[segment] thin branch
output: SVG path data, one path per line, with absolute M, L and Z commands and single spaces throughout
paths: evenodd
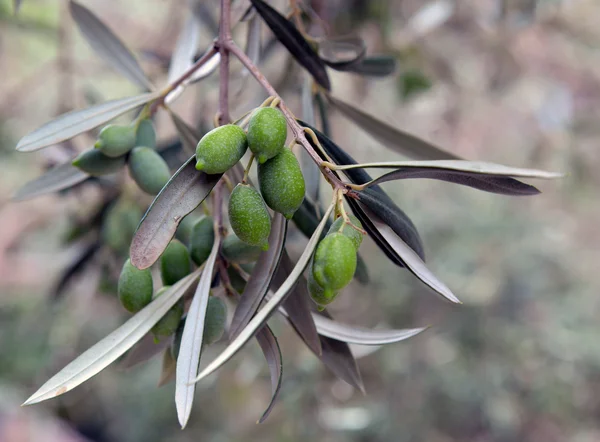
M 217 44 L 221 58 L 220 63 L 220 70 L 219 109 L 217 119 L 219 125 L 223 125 L 230 122 L 229 109 L 229 46 L 232 41 L 230 16 L 231 14 L 231 0 L 221 0 L 221 10 L 219 34 Z

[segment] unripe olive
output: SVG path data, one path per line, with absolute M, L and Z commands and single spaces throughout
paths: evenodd
M 227 267 L 227 273 L 229 277 L 231 285 L 235 291 L 241 294 L 244 292 L 247 283 L 237 271 L 236 269 L 231 266 Z
M 152 300 L 153 284 L 151 272 L 148 268 L 143 270 L 137 269 L 128 258 L 122 269 L 118 283 L 118 296 L 125 309 L 133 313 L 137 312 L 147 305 Z
M 340 217 L 336 219 L 329 229 L 327 234 L 338 232 L 343 234 L 352 240 L 357 251 L 360 246 L 363 239 L 363 234 L 359 231 L 353 227 L 345 223 L 343 217 Z M 352 224 L 357 227 L 362 228 L 362 225 L 358 219 L 354 215 L 348 214 L 348 216 Z
M 269 107 L 256 109 L 253 113 L 248 126 L 248 144 L 250 149 L 255 155 L 260 164 L 276 156 L 284 146 L 287 135 L 287 126 L 286 121 L 283 115 L 278 109 Z
M 204 135 L 197 145 L 196 154 L 196 169 L 204 172 L 208 174 L 213 174 L 224 173 L 236 164 L 242 157 L 246 151 L 248 145 L 246 134 L 239 126 L 232 124 L 228 124 L 214 129 Z
M 72 162 L 72 165 L 93 176 L 101 176 L 119 171 L 125 164 L 125 157 L 123 156 L 115 158 L 108 157 L 99 150 L 95 149 L 90 149 L 83 152 L 76 157 Z
M 199 266 L 203 264 L 209 256 L 211 252 L 215 238 L 214 233 L 214 223 L 213 218 L 209 216 L 205 216 L 200 219 L 194 224 L 190 237 L 189 247 L 192 260 Z
M 140 121 L 137 129 L 135 146 L 143 146 L 155 149 L 156 145 L 156 134 L 153 123 L 150 119 L 145 119 Z
M 163 253 L 160 258 L 160 265 L 161 277 L 164 285 L 172 285 L 187 275 L 191 272 L 191 267 L 190 256 L 187 248 L 178 240 L 172 240 Z
M 210 345 L 218 341 L 223 336 L 226 320 L 226 315 L 227 313 L 225 303 L 219 297 L 210 296 L 208 301 L 205 319 L 203 337 L 203 345 Z
M 178 226 L 175 234 L 175 238 L 185 244 L 189 244 L 191 236 L 192 230 L 194 226 L 198 220 L 198 217 L 194 214 L 190 214 L 184 217 L 181 221 Z
M 244 263 L 255 262 L 262 252 L 262 247 L 251 245 L 241 240 L 234 234 L 230 234 L 223 240 L 222 251 L 223 256 L 229 261 L 240 263 Z
M 229 215 L 231 226 L 235 234 L 243 241 L 251 245 L 257 246 L 264 250 L 268 250 L 268 239 L 271 228 L 271 222 L 268 210 L 261 196 L 257 190 L 250 186 L 245 184 L 238 184 L 234 189 L 230 196 L 229 205 Z
M 112 157 L 118 157 L 124 155 L 134 147 L 136 143 L 136 136 L 135 127 L 130 125 L 106 125 L 100 132 L 95 147 L 107 156 Z
M 170 336 L 176 332 L 181 321 L 184 311 L 184 305 L 183 300 L 179 300 L 151 329 L 152 333 L 157 337 L 165 337 Z M 170 288 L 169 286 L 164 286 L 154 294 L 152 298 L 153 300 L 157 298 Z
M 325 289 L 318 284 L 314 278 L 312 267 L 312 264 L 310 270 L 308 274 L 308 279 L 307 283 L 310 296 L 316 304 L 323 307 L 327 305 L 333 301 L 337 295 L 338 291 L 330 289 Z
M 293 215 L 302 203 L 305 193 L 305 182 L 297 159 L 290 149 L 284 148 L 278 155 L 262 164 L 258 166 L 258 176 L 261 193 L 266 203 L 271 209 L 284 215 L 287 219 L 291 219 Z
M 357 257 L 356 249 L 352 240 L 341 233 L 333 233 L 326 236 L 318 245 L 314 256 L 312 272 L 315 280 L 329 295 L 329 291 L 336 291 L 341 289 L 347 285 L 352 279 L 356 269 Z
M 145 192 L 152 195 L 157 195 L 169 180 L 171 176 L 168 165 L 162 157 L 154 150 L 148 147 L 137 146 L 130 153 L 128 160 L 128 167 L 131 176 L 138 186 Z
M 102 224 L 102 240 L 113 250 L 120 253 L 128 254 L 130 244 L 139 222 L 143 215 L 138 206 L 124 201 L 120 201 L 109 208 Z

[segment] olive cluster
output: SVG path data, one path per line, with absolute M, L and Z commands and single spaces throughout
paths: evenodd
M 130 125 L 119 125 L 113 124 L 105 126 L 100 132 L 93 148 L 83 152 L 73 160 L 72 164 L 92 176 L 100 176 L 116 172 L 127 164 L 131 177 L 142 190 L 148 194 L 157 195 L 171 177 L 168 165 L 156 151 L 156 134 L 152 123 L 148 118 L 137 121 Z
M 224 173 L 237 164 L 249 147 L 258 163 L 258 179 L 260 192 L 252 186 L 244 182 L 238 183 L 232 191 L 229 199 L 228 210 L 231 227 L 239 239 L 251 246 L 255 246 L 265 250 L 269 248 L 268 240 L 271 228 L 271 220 L 268 207 L 290 219 L 303 202 L 305 191 L 305 182 L 297 159 L 290 149 L 284 146 L 287 136 L 287 124 L 281 112 L 273 107 L 261 107 L 253 112 L 249 120 L 247 132 L 235 124 L 221 126 L 207 133 L 198 143 L 196 153 L 196 168 L 209 174 Z

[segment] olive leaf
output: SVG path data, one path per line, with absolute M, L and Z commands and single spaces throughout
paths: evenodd
M 152 89 L 152 85 L 146 76 L 133 55 L 113 32 L 92 12 L 87 8 L 80 4 L 71 0 L 69 4 L 70 11 L 73 18 L 82 33 L 94 51 L 103 59 L 123 75 L 135 84 L 146 90 Z
M 190 155 L 195 154 L 196 148 L 201 136 L 197 130 L 193 128 L 180 117 L 175 113 L 169 109 L 169 114 L 172 120 L 181 141 L 186 152 Z
M 42 175 L 27 183 L 21 187 L 13 194 L 12 199 L 17 201 L 21 201 L 56 192 L 69 188 L 84 181 L 91 176 L 75 167 L 69 162 L 67 162 L 48 170 Z
M 341 68 L 337 66 L 337 69 L 365 76 L 378 77 L 385 77 L 395 73 L 397 65 L 396 59 L 390 56 L 384 55 L 374 56 L 366 57 L 356 63 Z
M 327 90 L 331 89 L 330 81 L 324 63 L 303 36 L 296 28 L 293 23 L 283 16 L 277 11 L 261 0 L 251 0 L 252 4 L 276 37 L 286 48 L 290 53 L 315 79 L 321 86 Z
M 189 16 L 181 30 L 179 35 L 171 58 L 168 75 L 168 82 L 172 83 L 183 74 L 192 66 L 194 57 L 197 47 L 200 31 L 197 21 L 194 16 Z
M 148 268 L 158 259 L 173 237 L 181 220 L 200 205 L 209 194 L 221 177 L 221 174 L 209 175 L 195 169 L 195 155 L 186 161 L 167 183 L 151 204 L 141 221 L 131 243 L 130 254 L 131 261 L 137 268 L 142 269 Z
M 32 396 L 25 401 L 23 405 L 29 405 L 61 395 L 71 390 L 92 377 L 101 371 L 117 359 L 128 350 L 146 334 L 182 296 L 198 277 L 200 270 L 196 270 L 167 290 L 162 296 L 158 297 L 116 330 L 111 333 L 99 342 L 87 350 L 66 366 L 37 390 Z
M 308 264 L 311 257 L 320 239 L 321 233 L 325 227 L 326 222 L 333 209 L 333 205 L 331 205 L 326 212 L 321 222 L 305 248 L 296 265 L 285 281 L 261 310 L 259 310 L 249 323 L 242 331 L 225 349 L 219 356 L 208 365 L 204 369 L 195 380 L 196 382 L 209 375 L 219 368 L 238 352 L 256 333 L 265 323 L 276 308 L 283 302 L 294 286 Z
M 284 247 L 287 228 L 287 221 L 283 215 L 275 213 L 272 222 L 271 231 L 269 237 L 269 249 L 261 253 L 254 267 L 250 278 L 247 283 L 242 297 L 235 310 L 231 324 L 229 334 L 231 339 L 237 337 L 254 315 L 258 309 L 268 290 L 281 258 Z
M 337 70 L 345 70 L 358 63 L 363 59 L 366 53 L 366 45 L 363 39 L 355 36 L 347 36 L 343 37 L 331 37 L 319 42 L 318 53 L 321 59 L 329 66 Z
M 190 416 L 193 403 L 195 388 L 193 381 L 197 374 L 203 342 L 204 326 L 214 267 L 221 244 L 221 236 L 216 234 L 211 252 L 206 262 L 186 318 L 179 351 L 176 363 L 176 374 L 175 401 L 179 423 L 184 429 Z
M 152 333 L 147 333 L 144 337 L 137 342 L 125 355 L 118 365 L 119 369 L 127 370 L 147 361 L 151 359 L 169 347 L 172 343 L 172 339 L 163 339 L 156 343 Z
M 403 155 L 417 159 L 426 160 L 457 159 L 461 159 L 456 155 L 437 147 L 432 144 L 412 135 L 398 129 L 394 127 L 331 95 L 327 94 L 327 100 L 341 113 L 371 135 L 375 139 L 390 149 L 395 151 Z
M 277 340 L 274 334 L 266 323 L 255 336 L 259 344 L 267 362 L 269 368 L 272 388 L 272 396 L 269 404 L 257 423 L 262 423 L 266 420 L 273 408 L 281 387 L 283 368 L 281 351 Z
M 319 194 L 321 178 L 321 172 L 318 166 L 305 149 L 300 149 L 299 160 L 306 185 L 306 196 L 313 204 L 317 204 L 319 200 Z M 302 113 L 303 120 L 312 126 L 315 126 L 315 120 L 312 87 L 313 83 L 312 78 L 305 73 L 301 91 Z
M 427 329 L 426 327 L 420 328 L 393 330 L 395 329 L 371 329 L 343 324 L 326 317 L 319 314 L 313 313 L 312 316 L 320 335 L 343 342 L 361 345 L 381 345 L 399 342 L 405 340 L 418 334 Z
M 84 132 L 94 128 L 155 99 L 159 96 L 160 92 L 153 92 L 131 97 L 122 98 L 102 103 L 85 109 L 72 111 L 61 115 L 55 119 L 45 124 L 21 139 L 18 143 L 16 149 L 23 152 L 31 152 L 64 141 Z
M 364 393 L 365 393 L 364 384 L 354 356 L 353 356 L 347 343 L 320 335 L 322 353 L 320 359 L 331 371 L 335 376 Z
M 101 248 L 101 244 L 99 240 L 95 240 L 89 244 L 87 244 L 74 260 L 62 273 L 59 279 L 50 292 L 49 297 L 50 299 L 54 300 L 58 299 L 61 295 L 63 295 L 66 288 L 73 278 L 80 274 L 93 259 Z
M 212 74 L 220 64 L 220 53 L 217 52 L 201 67 L 190 77 L 189 82 L 192 84 L 202 80 Z M 211 45 L 206 51 L 206 53 L 210 52 L 215 48 Z M 187 80 L 184 84 L 188 84 Z

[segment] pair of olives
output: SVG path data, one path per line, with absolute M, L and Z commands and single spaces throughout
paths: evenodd
M 231 227 L 238 238 L 250 245 L 259 247 L 264 250 L 268 250 L 268 238 L 272 227 L 268 207 L 290 219 L 304 200 L 305 182 L 298 161 L 290 149 L 285 147 L 285 141 L 287 137 L 287 124 L 281 112 L 275 108 L 269 107 L 256 109 L 249 120 L 247 133 L 239 126 L 231 124 L 219 127 L 206 134 L 198 144 L 196 152 L 196 168 L 209 174 L 224 173 L 236 164 L 249 148 L 258 161 L 258 177 L 260 192 L 251 185 L 240 183 L 234 188 L 230 196 L 228 208 Z
M 331 226 L 326 235 L 318 244 L 309 270 L 308 281 L 308 287 L 312 300 L 322 309 L 333 301 L 341 289 L 350 283 L 354 275 L 357 264 L 357 253 L 364 235 L 354 227 L 345 222 L 343 218 L 339 216 Z M 356 217 L 349 215 L 350 221 L 354 226 L 361 228 L 361 223 Z
M 92 176 L 100 176 L 116 172 L 127 164 L 131 177 L 143 191 L 152 195 L 157 195 L 168 181 L 171 175 L 167 164 L 164 160 L 156 151 L 156 133 L 151 120 L 143 119 L 136 124 L 128 125 L 108 125 L 101 130 L 94 149 L 90 149 L 82 153 L 73 160 L 72 164 Z

